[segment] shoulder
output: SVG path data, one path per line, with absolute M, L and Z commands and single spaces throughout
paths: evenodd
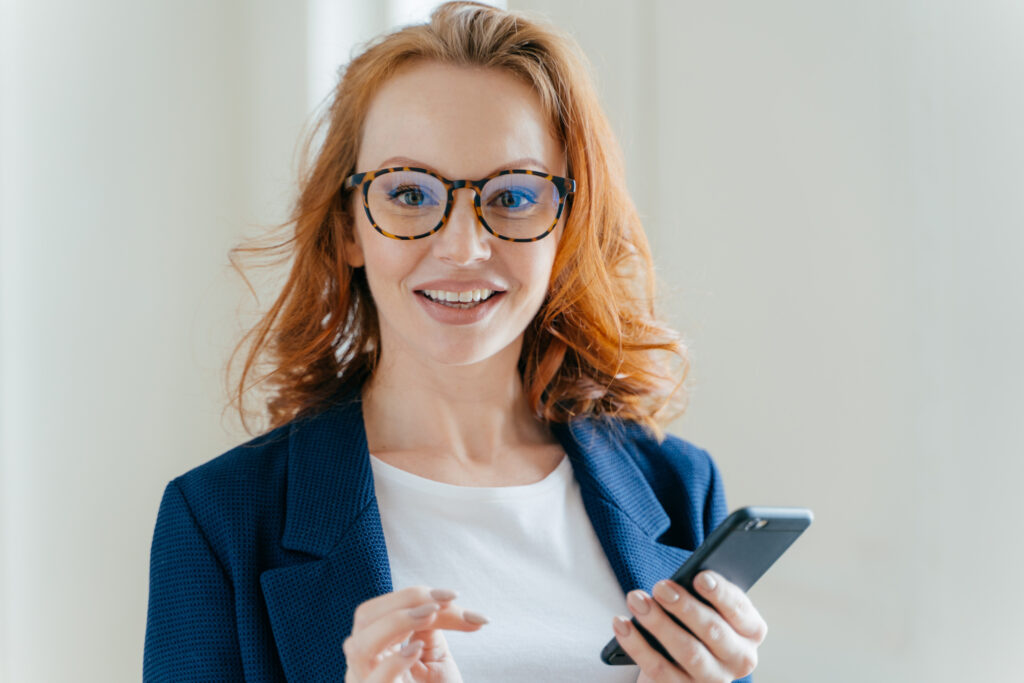
M 238 446 L 176 477 L 167 486 L 159 515 L 180 519 L 207 536 L 216 549 L 220 540 L 227 546 L 240 542 L 243 546 L 258 538 L 268 542 L 284 533 L 286 512 L 292 508 L 308 516 L 326 515 L 333 520 L 343 520 L 364 502 L 365 483 L 361 466 L 368 470 L 369 464 L 345 455 L 365 448 L 358 405 L 350 401 L 338 401 L 312 415 L 299 418 Z
M 680 437 L 667 434 L 662 441 L 640 424 L 621 420 L 602 419 L 591 421 L 590 429 L 597 431 L 616 444 L 619 457 L 628 457 L 632 468 L 639 472 L 671 520 L 671 526 L 662 540 L 678 547 L 694 549 L 725 516 L 727 511 L 724 489 L 717 466 L 708 451 Z
M 201 464 L 175 478 L 172 483 L 181 489 L 186 498 L 193 504 L 200 504 L 204 501 L 214 499 L 232 500 L 242 497 L 251 497 L 254 493 L 283 482 L 286 476 L 290 425 L 285 425 L 259 436 Z
M 646 428 L 635 422 L 616 420 L 603 420 L 598 427 L 607 431 L 631 457 L 634 463 L 652 483 L 667 476 L 689 488 L 704 489 L 711 487 L 718 476 L 717 466 L 708 451 L 675 435 L 668 434 L 660 441 Z
M 287 425 L 245 442 L 174 478 L 166 485 L 158 516 L 156 534 L 177 537 L 185 530 L 201 535 L 223 564 L 230 564 L 239 547 L 261 535 L 261 531 L 279 526 L 283 511 L 287 479 L 289 430 Z

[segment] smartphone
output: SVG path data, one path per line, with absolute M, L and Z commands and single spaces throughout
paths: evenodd
M 812 511 L 804 508 L 763 507 L 746 507 L 734 511 L 718 526 L 670 578 L 707 604 L 693 589 L 693 580 L 698 573 L 708 569 L 713 570 L 746 592 L 778 559 L 813 521 Z M 609 665 L 626 665 L 635 663 L 613 637 L 602 650 L 601 659 Z M 633 617 L 632 624 L 656 650 L 670 661 L 674 661 L 657 640 Z M 668 615 L 686 629 L 672 614 Z

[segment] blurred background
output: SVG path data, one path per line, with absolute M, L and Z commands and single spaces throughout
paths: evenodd
M 1009 680 L 1019 675 L 1024 630 L 1023 547 L 1020 505 L 1024 466 L 1024 4 L 1010 0 L 762 0 L 711 2 L 656 0 L 508 0 L 507 7 L 539 13 L 574 34 L 590 57 L 604 102 L 625 150 L 629 185 L 646 223 L 663 283 L 661 309 L 685 334 L 692 353 L 690 410 L 670 430 L 710 451 L 723 471 L 731 508 L 751 503 L 813 507 L 815 524 L 751 593 L 771 626 L 756 677 L 759 682 Z M 249 438 L 225 406 L 223 365 L 258 306 L 227 262 L 230 247 L 284 219 L 296 186 L 299 142 L 355 46 L 392 26 L 424 18 L 433 2 L 209 0 L 0 0 L 0 679 L 13 682 L 137 680 L 141 675 L 150 543 L 161 493 L 168 480 Z

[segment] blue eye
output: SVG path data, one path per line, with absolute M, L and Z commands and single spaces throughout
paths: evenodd
M 530 191 L 525 188 L 507 188 L 494 196 L 491 200 L 492 204 L 501 209 L 521 209 L 530 204 L 536 204 L 536 197 Z
M 393 189 L 388 192 L 388 198 L 392 201 L 408 207 L 418 207 L 430 205 L 435 205 L 438 203 L 423 186 L 410 184 L 403 184 Z

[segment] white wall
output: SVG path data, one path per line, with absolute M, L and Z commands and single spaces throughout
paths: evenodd
M 0 314 L 0 453 L 0 550 L 2 554 L 0 679 L 18 683 L 41 681 L 127 681 L 140 679 L 148 581 L 149 543 L 165 482 L 240 440 L 229 418 L 222 424 L 222 368 L 238 325 L 233 315 L 243 298 L 227 266 L 227 250 L 252 226 L 280 221 L 293 178 L 293 151 L 307 113 L 305 16 L 287 5 L 270 1 L 143 3 L 125 0 L 4 3 L 3 14 L 2 144 Z
M 664 307 L 689 337 L 694 359 L 692 407 L 672 430 L 709 449 L 723 468 L 731 504 L 790 504 L 814 507 L 817 523 L 751 594 L 771 624 L 756 679 L 762 683 L 804 681 L 1012 680 L 1019 676 L 1019 649 L 1024 640 L 1024 594 L 1018 579 L 1024 560 L 1017 503 L 1024 480 L 1024 276 L 1024 6 L 1015 2 L 928 0 L 614 3 L 514 1 L 509 6 L 535 8 L 571 30 L 594 60 L 608 110 L 626 142 L 629 182 L 647 222 L 661 274 L 669 286 Z
M 725 473 L 731 503 L 809 504 L 818 522 L 752 593 L 773 629 L 763 650 L 758 681 L 1008 680 L 1023 633 L 1024 596 L 1015 577 L 1024 561 L 1014 506 L 1023 476 L 1024 278 L 1019 277 L 1024 219 L 1024 9 L 1016 2 L 933 0 L 723 2 L 526 0 L 575 33 L 594 62 L 609 111 L 625 142 L 630 184 L 648 224 L 667 291 L 664 308 L 691 339 L 695 388 L 690 411 L 673 430 L 712 451 Z M 322 0 L 147 3 L 0 0 L 0 681 L 138 680 L 141 666 L 150 538 L 164 483 L 245 438 L 229 416 L 222 421 L 221 367 L 242 324 L 235 315 L 244 298 L 225 256 L 242 235 L 282 219 L 293 188 L 296 144 L 339 54 L 421 3 L 394 1 L 383 14 Z

